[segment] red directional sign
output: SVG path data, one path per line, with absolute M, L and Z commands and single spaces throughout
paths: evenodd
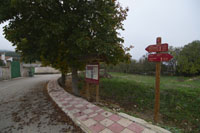
M 155 45 L 149 45 L 145 50 L 149 52 L 164 52 L 168 51 L 168 45 L 166 42 L 165 44 L 161 44 L 157 45 L 159 44 Z
M 151 62 L 157 62 L 168 61 L 173 58 L 173 56 L 169 54 L 165 53 L 161 53 L 159 54 L 150 54 L 148 57 L 148 61 Z

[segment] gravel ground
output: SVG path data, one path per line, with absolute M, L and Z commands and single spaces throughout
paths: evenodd
M 75 126 L 71 120 L 62 112 L 57 108 L 47 95 L 46 88 L 47 79 L 55 78 L 56 75 L 52 76 L 46 75 L 44 76 L 36 76 L 33 78 L 19 79 L 11 81 L 0 82 L 0 133 L 62 133 L 66 132 L 73 133 L 77 133 L 82 132 L 79 127 Z

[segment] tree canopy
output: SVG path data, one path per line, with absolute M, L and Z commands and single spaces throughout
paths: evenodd
M 190 43 L 189 44 L 184 46 L 179 55 L 178 60 L 178 69 L 179 73 L 182 73 L 186 75 L 195 75 L 200 74 L 200 41 L 194 41 Z
M 123 9 L 120 4 L 111 0 L 2 0 L 0 7 L 0 24 L 6 21 L 10 21 L 8 25 L 4 27 L 4 33 L 6 38 L 16 46 L 16 50 L 21 54 L 23 60 L 27 62 L 31 62 L 39 60 L 60 70 L 65 73 L 67 72 L 68 68 L 74 69 L 75 74 L 78 69 L 84 68 L 85 64 L 92 61 L 103 61 L 109 64 L 116 64 L 122 61 L 128 61 L 131 55 L 126 52 L 127 48 L 123 47 L 123 38 L 119 36 L 118 30 L 123 30 L 122 21 L 126 19 L 128 9 Z
M 123 40 L 118 34 L 117 30 L 123 30 L 122 22 L 126 17 L 127 9 L 123 10 L 120 5 L 108 0 L 103 1 L 91 0 L 80 1 L 68 0 L 31 0 L 5 0 L 0 8 L 0 23 L 10 20 L 9 25 L 5 27 L 4 33 L 7 39 L 13 43 L 13 45 L 17 46 L 17 51 L 21 53 L 25 61 L 33 61 L 41 58 L 42 55 L 43 59 L 50 57 L 50 59 L 56 56 L 47 54 L 48 53 L 53 50 L 57 50 L 58 48 L 65 49 L 64 53 L 69 57 L 68 63 L 72 66 L 81 62 L 96 58 L 96 59 L 100 59 L 108 63 L 116 63 L 125 59 L 124 57 L 129 57 L 131 56 L 125 53 L 125 49 L 122 44 Z

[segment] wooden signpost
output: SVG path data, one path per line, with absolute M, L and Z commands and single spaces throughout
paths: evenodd
M 161 44 L 161 37 L 158 37 L 156 41 L 156 45 L 149 45 L 145 50 L 149 52 L 156 52 L 156 54 L 150 54 L 148 57 L 148 61 L 152 62 L 156 62 L 156 74 L 155 91 L 155 97 L 154 114 L 154 120 L 157 124 L 159 118 L 160 102 L 160 76 L 161 66 L 161 62 L 166 61 L 168 61 L 174 57 L 169 54 L 165 53 L 160 53 L 163 52 L 167 52 L 168 50 L 168 44 L 164 43 L 166 44 Z
M 96 84 L 96 102 L 99 102 L 99 63 L 94 64 L 86 65 L 86 73 L 85 77 L 86 85 L 86 96 L 89 101 L 90 98 L 90 91 L 89 93 L 90 84 Z
M 157 53 L 159 54 L 150 54 L 148 57 L 148 61 L 151 62 L 157 62 L 168 61 L 172 59 L 174 57 L 169 54 L 165 53 L 159 53 L 161 54 Z
M 163 52 L 168 51 L 168 44 L 166 43 L 164 44 L 150 45 L 145 49 L 146 51 L 151 52 Z

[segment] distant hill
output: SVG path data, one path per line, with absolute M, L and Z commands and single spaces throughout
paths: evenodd
M 19 59 L 20 58 L 20 54 L 17 53 L 13 51 L 5 50 L 0 50 L 0 55 L 4 53 L 5 53 L 5 56 L 14 57 L 12 58 Z
M 0 49 L 0 53 L 3 52 L 15 52 L 13 51 Z

